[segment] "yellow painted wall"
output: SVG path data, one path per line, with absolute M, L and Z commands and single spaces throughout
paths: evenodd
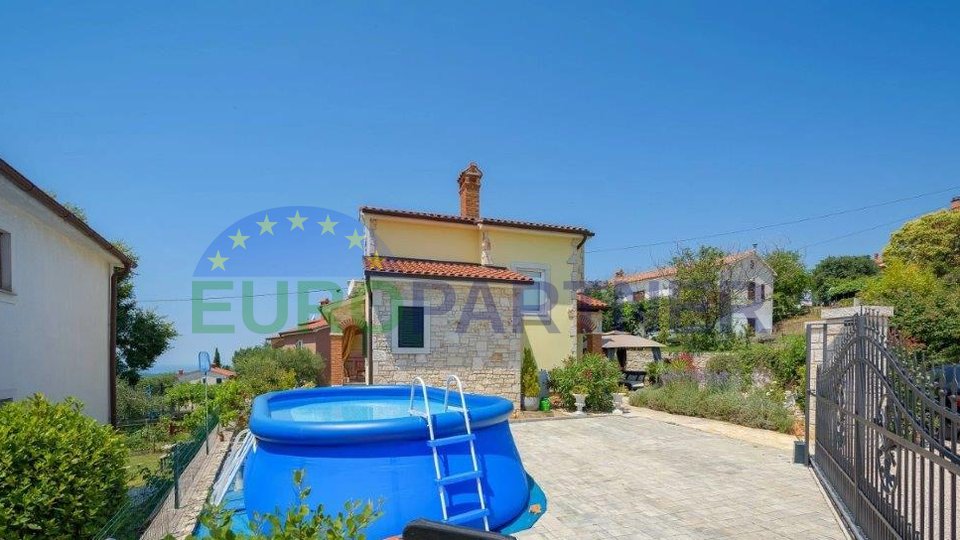
M 571 309 L 575 309 L 575 297 L 563 284 L 571 281 L 573 265 L 568 262 L 573 252 L 573 242 L 582 239 L 577 236 L 486 227 L 491 244 L 491 253 L 494 265 L 512 268 L 519 263 L 536 263 L 547 267 L 550 281 L 558 293 L 558 299 L 550 311 L 551 325 L 546 324 L 538 317 L 524 317 L 525 346 L 531 347 L 539 367 L 548 370 L 559 365 L 575 350 L 576 338 L 571 332 Z M 481 233 L 479 229 L 447 224 L 368 216 L 376 221 L 374 232 L 376 248 L 380 255 L 476 263 L 480 263 L 480 245 Z
M 371 216 L 376 221 L 374 233 L 376 247 L 379 255 L 476 263 L 480 263 L 480 233 L 474 228 L 444 224 L 443 222 L 431 223 L 408 220 L 397 220 Z
M 525 341 L 531 349 L 540 368 L 548 370 L 561 364 L 575 348 L 575 336 L 570 335 L 571 324 L 570 309 L 574 308 L 571 291 L 564 288 L 564 283 L 571 281 L 573 265 L 567 263 L 573 252 L 573 236 L 564 236 L 552 234 L 517 232 L 507 229 L 487 228 L 493 262 L 497 266 L 512 267 L 519 263 L 537 263 L 547 267 L 550 281 L 556 290 L 558 297 L 550 312 L 551 328 L 538 317 L 525 317 L 524 322 Z

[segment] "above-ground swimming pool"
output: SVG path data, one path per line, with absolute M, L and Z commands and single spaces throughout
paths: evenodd
M 311 492 L 307 503 L 313 508 L 322 503 L 326 512 L 339 512 L 347 500 L 382 501 L 383 515 L 366 532 L 373 539 L 399 534 L 407 523 L 420 517 L 440 521 L 443 517 L 427 423 L 423 417 L 410 414 L 410 386 L 348 386 L 285 391 L 266 394 L 255 398 L 249 427 L 257 442 L 246 461 L 244 473 L 244 505 L 249 516 L 288 507 L 295 501 L 292 483 L 293 470 L 303 469 Z M 465 393 L 491 529 L 497 530 L 526 512 L 530 487 L 508 425 L 513 403 L 498 397 Z M 428 388 L 427 392 L 436 439 L 465 435 L 464 415 L 456 411 L 443 412 L 444 389 Z M 476 480 L 471 478 L 446 485 L 450 517 L 480 509 Z M 437 447 L 442 477 L 473 471 L 469 443 L 459 442 Z M 414 395 L 414 410 L 424 411 L 423 397 L 419 386 Z M 481 518 L 460 524 L 482 528 Z M 451 405 L 459 405 L 459 394 L 450 392 Z

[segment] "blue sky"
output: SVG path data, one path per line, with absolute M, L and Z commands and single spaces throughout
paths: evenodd
M 212 2 L 139 5 L 127 3 L 5 2 L 0 47 L 0 156 L 62 199 L 83 206 L 99 232 L 131 243 L 141 256 L 137 291 L 143 300 L 190 297 L 193 267 L 226 226 L 263 209 L 299 205 L 330 208 L 353 216 L 360 204 L 457 212 L 456 175 L 472 159 L 485 170 L 481 209 L 485 215 L 585 225 L 597 232 L 588 250 L 666 241 L 774 223 L 960 186 L 960 34 L 956 33 L 957 5 L 928 3 L 718 2 L 491 2 L 473 6 L 449 2 L 238 3 Z M 882 248 L 893 221 L 946 205 L 960 189 L 837 217 L 711 239 L 721 247 L 801 247 L 810 264 L 829 254 L 876 252 Z M 201 347 L 229 352 L 257 337 L 192 335 L 187 303 L 150 303 L 176 321 L 183 335 L 162 365 L 188 364 Z M 667 260 L 675 246 L 589 253 L 588 278 L 606 277 L 616 268 L 639 269 Z

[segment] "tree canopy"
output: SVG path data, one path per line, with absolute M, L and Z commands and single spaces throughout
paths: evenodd
M 884 253 L 885 266 L 880 275 L 869 279 L 861 291 L 860 298 L 867 302 L 894 306 L 894 315 L 890 324 L 901 334 L 907 344 L 925 349 L 933 359 L 955 362 L 960 358 L 960 290 L 957 286 L 960 280 L 960 211 L 939 211 L 908 222 L 892 235 Z
M 325 360 L 319 355 L 306 349 L 286 348 L 274 348 L 268 345 L 237 349 L 233 356 L 232 363 L 238 374 L 248 377 L 256 373 L 258 379 L 270 380 L 275 379 L 274 370 L 289 371 L 294 378 L 295 385 L 314 384 L 318 383 L 323 370 Z
M 891 235 L 889 242 L 883 253 L 885 261 L 899 260 L 916 264 L 929 269 L 939 278 L 946 278 L 955 283 L 960 282 L 960 211 L 951 211 L 943 210 L 929 214 L 908 222 Z
M 718 323 L 730 313 L 731 299 L 730 282 L 719 278 L 724 266 L 724 251 L 711 246 L 702 246 L 695 251 L 684 247 L 674 256 L 672 263 L 676 270 L 672 286 L 675 291 L 672 304 L 674 314 L 675 327 L 683 331 L 683 341 L 688 350 L 695 351 L 709 349 L 713 344 L 713 339 Z
M 776 323 L 799 314 L 803 311 L 801 303 L 811 285 L 810 275 L 803 263 L 800 253 L 796 251 L 777 249 L 767 254 L 764 259 L 776 274 L 773 292 L 773 322 Z
M 811 274 L 813 296 L 815 301 L 822 306 L 841 298 L 847 298 L 855 296 L 865 282 L 860 278 L 876 275 L 879 271 L 877 264 L 869 255 L 846 255 L 826 257 L 815 266 Z
M 152 367 L 158 357 L 167 351 L 172 341 L 178 334 L 173 324 L 154 310 L 140 307 L 137 303 L 134 290 L 133 273 L 129 271 L 118 280 L 117 291 L 117 311 L 116 315 L 117 331 L 117 375 L 134 385 L 140 378 L 140 372 Z M 120 241 L 113 244 L 136 262 L 137 256 L 130 247 Z

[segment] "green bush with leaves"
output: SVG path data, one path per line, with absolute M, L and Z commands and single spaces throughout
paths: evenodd
M 575 409 L 573 394 L 575 389 L 580 390 L 587 395 L 586 400 L 586 409 L 591 411 L 608 412 L 613 411 L 613 403 L 611 393 L 617 390 L 621 377 L 621 373 L 618 363 L 596 353 L 588 353 L 579 358 L 571 357 L 566 360 L 562 366 L 553 369 L 550 373 L 551 385 L 560 395 L 566 408 Z
M 527 397 L 539 397 L 540 393 L 539 370 L 536 361 L 530 348 L 524 348 L 522 359 L 521 372 L 521 390 L 523 395 Z
M 126 500 L 127 452 L 122 437 L 109 426 L 102 425 L 82 413 L 82 404 L 71 398 L 57 404 L 48 401 L 40 394 L 25 400 L 0 407 L 0 529 L 0 538 L 38 539 L 43 538 L 91 538 Z
M 738 384 L 700 384 L 694 377 L 674 379 L 658 387 L 647 387 L 632 393 L 629 399 L 631 405 L 669 412 L 675 414 L 721 420 L 745 426 L 788 433 L 792 432 L 795 421 L 794 415 L 783 403 L 783 393 L 774 390 L 757 388 L 745 393 L 741 392 Z
M 367 527 L 382 516 L 381 503 L 375 505 L 371 502 L 349 501 L 345 503 L 343 511 L 333 515 L 325 513 L 323 505 L 318 505 L 312 512 L 306 501 L 310 493 L 310 488 L 303 485 L 304 475 L 303 470 L 295 470 L 293 476 L 294 486 L 297 502 L 285 511 L 278 509 L 273 513 L 255 515 L 254 520 L 250 523 L 250 533 L 237 533 L 232 530 L 232 519 L 235 512 L 218 507 L 206 506 L 199 519 L 200 523 L 208 529 L 210 540 L 363 540 L 367 538 L 365 531 Z M 187 540 L 198 540 L 192 534 Z
M 705 371 L 709 374 L 727 374 L 736 376 L 746 383 L 749 383 L 754 373 L 759 370 L 769 373 L 780 387 L 786 389 L 793 388 L 805 383 L 806 346 L 804 337 L 796 335 L 783 336 L 771 343 L 754 343 L 740 346 L 729 352 L 714 355 L 706 362 Z
M 295 379 L 295 386 L 301 386 L 307 384 L 318 384 L 325 362 L 323 358 L 307 349 L 285 348 L 274 348 L 268 345 L 263 346 L 243 348 L 236 351 L 233 356 L 233 364 L 238 374 L 253 374 L 263 379 L 263 371 L 269 367 L 282 372 L 292 372 Z

